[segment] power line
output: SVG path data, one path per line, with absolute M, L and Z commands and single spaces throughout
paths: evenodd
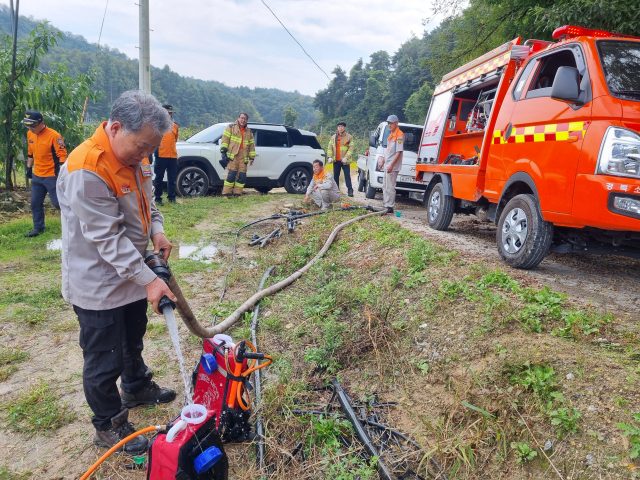
M 96 56 L 97 56 L 97 51 L 98 53 L 100 47 L 101 37 L 103 30 L 105 20 L 108 6 L 109 0 L 106 0 L 106 3 L 102 21 L 101 27 L 98 40 Z
M 273 15 L 287 32 L 291 37 L 300 47 L 303 51 L 311 60 L 325 75 L 329 80 L 331 80 L 327 73 L 318 65 L 312 57 L 308 54 L 304 48 L 280 20 L 270 7 L 266 4 L 264 0 L 261 0 L 262 2 L 265 6 Z

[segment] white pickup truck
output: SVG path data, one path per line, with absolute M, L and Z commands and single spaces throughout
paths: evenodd
M 384 172 L 378 169 L 378 157 L 384 157 L 387 147 L 387 142 L 390 132 L 386 122 L 382 122 L 370 137 L 370 149 L 366 155 L 359 155 L 357 162 L 358 172 L 358 191 L 365 192 L 366 198 L 373 199 L 377 193 L 382 191 Z M 399 127 L 405 135 L 405 143 L 401 169 L 397 179 L 396 191 L 406 196 L 416 196 L 425 192 L 424 183 L 415 180 L 415 168 L 419 143 L 422 137 L 423 127 L 419 125 L 399 123 Z

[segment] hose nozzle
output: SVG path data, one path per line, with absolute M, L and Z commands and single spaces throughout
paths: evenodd
M 164 260 L 163 250 L 161 250 L 159 254 L 150 254 L 144 260 L 146 265 L 162 280 L 169 286 L 169 280 L 171 276 L 171 272 L 167 262 Z M 163 313 L 165 306 L 171 306 L 172 310 L 176 308 L 176 304 L 166 296 L 163 296 L 158 303 L 158 310 Z

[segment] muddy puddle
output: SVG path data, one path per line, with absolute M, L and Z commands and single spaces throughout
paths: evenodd
M 214 244 L 182 244 L 175 242 L 177 243 L 173 243 L 172 258 L 181 259 L 187 259 L 209 264 L 214 262 L 220 251 L 220 248 Z

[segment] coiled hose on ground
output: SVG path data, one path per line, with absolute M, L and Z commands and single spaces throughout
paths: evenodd
M 378 215 L 386 214 L 387 210 L 383 210 L 356 217 L 340 224 L 332 231 L 322 248 L 313 258 L 310 262 L 285 279 L 263 290 L 259 291 L 247 300 L 236 310 L 223 321 L 212 327 L 205 327 L 196 319 L 177 282 L 173 274 L 171 276 L 169 282 L 169 287 L 177 299 L 177 310 L 179 315 L 191 333 L 203 339 L 210 338 L 227 330 L 241 318 L 249 310 L 258 302 L 262 299 L 273 294 L 290 285 L 304 274 L 310 270 L 313 265 L 323 257 L 328 250 L 340 231 L 345 227 L 358 221 Z

